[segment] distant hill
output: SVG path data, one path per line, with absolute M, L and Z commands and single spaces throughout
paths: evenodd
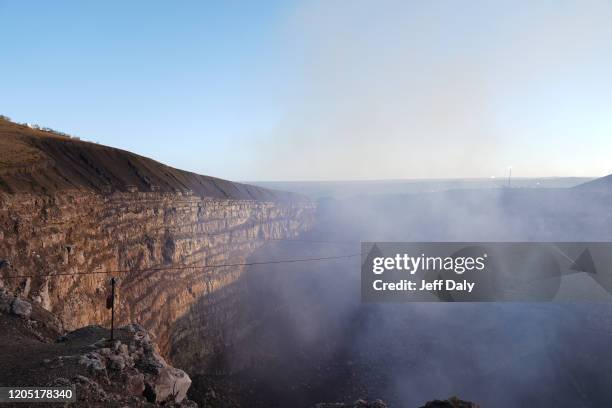
M 606 176 L 595 179 L 581 184 L 574 188 L 578 189 L 597 191 L 608 191 L 612 192 L 612 174 Z
M 23 192 L 50 193 L 67 189 L 81 189 L 99 192 L 126 191 L 155 191 L 170 192 L 191 190 L 195 196 L 273 201 L 300 198 L 298 195 L 201 175 L 173 168 L 153 160 L 127 151 L 83 141 L 63 134 L 14 123 L 0 116 L 0 191 L 11 193 Z
M 294 192 L 314 198 L 321 198 L 332 197 L 336 198 L 371 195 L 427 193 L 455 190 L 502 189 L 507 187 L 508 179 L 501 178 L 466 178 L 444 179 L 415 179 L 393 180 L 331 181 L 277 181 L 259 182 L 255 181 L 249 182 L 260 187 Z M 573 187 L 594 179 L 585 177 L 537 177 L 527 178 L 514 177 L 512 181 L 512 189 L 564 189 Z

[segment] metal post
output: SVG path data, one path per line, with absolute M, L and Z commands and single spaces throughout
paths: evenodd
M 114 310 L 115 290 L 115 285 L 116 281 L 114 276 L 111 279 L 111 329 L 110 340 L 113 341 L 114 339 Z

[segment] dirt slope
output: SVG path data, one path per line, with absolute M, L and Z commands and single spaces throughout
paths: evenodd
M 79 140 L 72 138 L 14 123 L 0 118 L 0 192 L 15 193 L 19 192 L 50 193 L 67 189 L 82 189 L 100 192 L 125 191 L 129 190 L 170 192 L 191 190 L 193 194 L 206 197 L 261 200 L 270 201 L 296 199 L 297 195 L 219 179 L 176 169 L 139 155 L 122 150 Z

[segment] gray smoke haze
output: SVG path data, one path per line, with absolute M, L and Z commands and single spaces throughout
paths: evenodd
M 592 67 L 601 66 L 611 51 L 612 31 L 609 25 L 612 9 L 606 2 L 586 2 L 540 3 L 518 8 L 514 3 L 476 3 L 385 1 L 327 1 L 303 3 L 288 19 L 285 37 L 279 46 L 294 65 L 294 85 L 280 92 L 281 122 L 270 134 L 263 134 L 249 147 L 255 153 L 248 169 L 261 180 L 321 180 L 441 177 L 485 177 L 504 174 L 508 165 L 514 165 L 517 176 L 605 175 L 611 168 L 593 146 L 603 147 L 603 135 L 608 133 L 606 122 L 591 116 L 611 105 L 607 76 Z
M 612 107 L 612 82 L 603 68 L 612 52 L 611 7 L 607 2 L 543 2 L 524 7 L 509 3 L 410 2 L 400 1 L 358 2 L 306 2 L 288 18 L 285 40 L 279 45 L 295 66 L 295 84 L 279 93 L 284 118 L 277 127 L 247 147 L 253 161 L 242 166 L 255 178 L 273 180 L 317 180 L 501 176 L 509 164 L 518 171 L 514 175 L 578 176 L 610 173 L 608 112 Z M 605 380 L 612 377 L 610 304 L 362 304 L 360 300 L 360 264 L 355 261 L 255 267 L 247 272 L 248 303 L 240 313 L 246 327 L 255 327 L 228 357 L 228 369 L 254 388 L 245 400 L 253 407 L 309 406 L 320 401 L 351 401 L 360 397 L 385 399 L 393 407 L 418 407 L 428 400 L 456 395 L 488 407 L 610 407 L 612 394 Z M 488 189 L 409 194 L 350 195 L 320 199 L 316 227 L 301 238 L 308 240 L 349 241 L 604 241 L 612 240 L 611 194 L 568 189 L 524 189 Z M 359 244 L 273 243 L 254 256 L 255 260 L 334 255 L 359 252 Z
M 479 403 L 484 407 L 508 408 L 522 406 L 586 407 L 609 406 L 612 396 L 605 379 L 612 375 L 612 357 L 608 345 L 612 339 L 611 304 L 510 303 L 506 304 L 361 304 L 360 299 L 360 259 L 253 269 L 247 273 L 251 290 L 246 314 L 259 325 L 230 365 L 257 379 L 260 388 L 252 395 L 269 399 L 262 406 L 309 406 L 318 401 L 349 401 L 361 397 L 386 399 L 393 407 L 418 407 L 428 400 L 456 395 Z M 612 219 L 609 214 L 612 198 L 609 194 L 568 189 L 498 189 L 393 195 L 367 196 L 321 200 L 316 228 L 301 238 L 338 241 L 593 241 L 612 239 Z M 359 251 L 359 244 L 309 244 L 296 242 L 274 244 L 255 255 L 265 259 L 298 256 L 325 256 Z M 259 362 L 254 356 L 268 356 Z

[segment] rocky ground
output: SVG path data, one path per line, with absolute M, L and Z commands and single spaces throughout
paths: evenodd
M 351 403 L 323 403 L 317 404 L 312 408 L 387 408 L 387 406 L 382 400 L 369 401 L 369 402 L 361 399 Z M 479 406 L 470 402 L 463 401 L 455 397 L 452 397 L 447 400 L 442 401 L 440 400 L 436 400 L 428 402 L 420 408 L 479 408 Z
M 110 341 L 109 331 L 99 326 L 89 326 L 64 334 L 58 320 L 40 307 L 12 295 L 0 288 L 0 386 L 75 386 L 78 403 L 69 405 L 77 407 L 198 407 L 195 403 L 185 398 L 192 381 L 185 372 L 169 365 L 159 354 L 149 335 L 141 326 L 134 324 L 125 326 L 116 330 L 115 340 Z

